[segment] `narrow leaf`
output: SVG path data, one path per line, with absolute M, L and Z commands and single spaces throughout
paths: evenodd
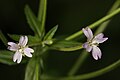
M 1 31 L 0 29 L 0 38 L 4 44 L 5 45 L 7 46 L 7 42 L 9 42 L 7 40 Z
M 1 50 L 0 53 L 0 63 L 6 64 L 9 65 L 15 65 L 17 63 L 13 62 L 13 58 L 14 52 L 9 51 L 5 50 Z M 27 62 L 26 59 L 23 59 L 21 63 L 26 63 Z
M 44 40 L 51 40 L 53 37 L 58 27 L 58 25 L 57 25 L 54 27 L 45 35 Z
M 39 71 L 40 65 L 38 64 L 40 64 L 38 60 L 39 59 L 32 58 L 29 62 L 27 66 L 25 76 L 25 80 L 39 80 L 40 79 L 39 76 L 40 78 L 39 72 L 40 74 L 40 69 Z
M 0 51 L 0 63 L 11 65 L 17 64 L 15 63 L 14 63 L 12 59 L 13 53 L 9 51 L 4 51 L 6 50 L 2 51 L 4 50 Z
M 29 38 L 28 44 L 31 45 L 38 43 L 40 44 L 40 39 L 36 36 L 34 36 L 28 35 L 28 40 Z M 9 37 L 16 41 L 19 41 L 20 37 L 21 36 L 25 36 L 23 35 L 18 35 L 12 34 L 8 34 Z
M 30 27 L 34 32 L 35 33 L 40 37 L 41 37 L 41 32 L 39 26 L 40 26 L 40 22 L 39 22 L 34 14 L 28 5 L 26 5 L 25 8 L 25 13 L 28 23 L 30 26 Z
M 39 7 L 38 15 L 38 19 L 40 22 L 40 26 L 39 27 L 42 33 L 44 34 L 45 30 L 44 28 L 45 26 L 46 15 L 47 5 L 47 0 L 40 0 Z
M 58 77 L 44 76 L 46 75 L 41 76 L 41 79 L 44 80 L 85 80 L 99 76 L 111 71 L 119 67 L 120 65 L 120 60 L 117 61 L 110 65 L 102 69 L 92 72 L 84 74 L 74 76 L 64 77 Z
M 8 36 L 12 39 L 16 41 L 19 41 L 21 35 L 12 34 L 8 34 Z
M 80 75 L 79 75 L 72 77 L 72 76 L 68 78 L 60 79 L 63 80 L 70 80 L 79 79 L 77 80 L 81 79 L 84 80 L 96 77 L 104 74 L 108 72 L 113 70 L 119 66 L 120 66 L 120 60 L 117 61 L 110 65 L 102 69 L 92 72 Z
M 63 41 L 59 41 L 54 43 L 51 47 L 53 49 L 61 51 L 73 51 L 77 50 L 82 49 L 82 43 L 77 42 L 73 41 L 69 41 L 65 40 Z

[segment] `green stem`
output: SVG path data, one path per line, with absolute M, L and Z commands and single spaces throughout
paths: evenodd
M 99 33 L 103 32 L 106 28 L 106 26 L 110 23 L 111 19 L 109 20 L 108 20 L 101 24 L 96 31 L 95 34 L 96 35 Z M 107 14 L 110 14 L 111 13 L 118 8 L 120 4 L 120 0 L 116 0 L 116 1 L 113 5 L 111 9 L 109 10 Z
M 120 13 L 120 8 L 117 9 L 110 14 L 109 14 L 106 16 L 102 18 L 94 23 L 88 26 L 91 28 L 94 28 L 98 26 L 100 24 L 114 16 L 119 13 Z M 67 40 L 71 40 L 81 35 L 83 32 L 81 30 L 77 32 L 70 36 L 64 39 Z
M 63 77 L 53 77 L 45 76 L 41 76 L 42 80 L 84 80 L 88 79 L 99 76 L 106 73 L 111 71 L 118 67 L 119 65 L 120 67 L 120 60 L 117 61 L 110 65 L 102 69 L 98 70 L 97 71 L 84 74 L 75 76 Z
M 118 60 L 118 61 L 104 68 L 97 71 L 85 74 L 80 75 L 78 76 L 66 78 L 60 79 L 63 80 L 75 80 L 84 79 L 88 79 L 102 75 L 110 71 L 111 71 L 119 66 L 120 66 L 120 60 Z
M 41 23 L 41 24 L 40 28 L 43 34 L 42 37 L 44 35 L 45 29 L 44 30 L 46 18 L 47 5 L 47 0 L 40 0 L 39 3 L 38 18 L 38 19 Z
M 79 57 L 76 62 L 71 69 L 68 74 L 70 76 L 74 75 L 79 68 L 80 70 L 80 68 L 85 60 L 88 56 L 87 52 L 83 51 Z M 110 20 L 108 20 L 106 21 L 100 25 L 96 32 L 94 33 L 97 34 L 100 32 L 103 32 L 107 26 L 109 24 Z M 113 11 L 118 7 L 119 7 L 120 3 L 120 1 L 118 0 L 113 4 L 113 6 L 112 7 L 107 14 L 109 14 Z M 98 24 L 96 22 L 91 25 Z M 100 19 L 100 21 L 101 21 L 101 20 Z M 97 22 L 98 22 L 98 21 L 97 20 Z M 91 27 L 91 26 L 90 25 L 90 27 Z M 82 33 L 82 32 L 81 31 L 81 33 Z
M 33 43 L 28 45 L 29 47 L 38 46 L 42 45 L 41 42 L 35 42 L 37 43 Z
M 1 30 L 0 31 L 0 38 L 4 44 L 6 47 L 7 45 L 7 43 L 8 41 L 3 34 Z
M 35 69 L 36 73 L 36 80 L 39 80 L 39 72 L 40 74 L 39 70 L 40 72 L 39 68 L 40 66 L 38 62 L 39 62 L 37 58 L 36 62 L 37 60 L 36 67 L 36 71 Z
M 70 76 L 74 75 L 79 68 L 81 68 L 82 65 L 85 59 L 87 58 L 88 54 L 85 50 L 80 54 L 80 55 L 73 66 L 72 67 L 70 71 L 68 73 L 69 77 Z M 83 56 L 83 54 L 84 54 L 84 55 Z

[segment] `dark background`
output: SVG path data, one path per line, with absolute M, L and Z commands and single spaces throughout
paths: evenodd
M 57 37 L 63 35 L 70 35 L 75 32 L 80 30 L 90 24 L 105 16 L 107 12 L 111 7 L 115 0 L 48 0 L 47 11 L 46 27 L 46 31 L 47 31 L 57 24 L 59 25 L 58 31 L 57 32 L 55 36 Z M 33 35 L 32 31 L 29 27 L 26 20 L 24 13 L 24 8 L 25 4 L 29 4 L 33 11 L 37 14 L 39 0 L 0 0 L 0 28 L 3 32 L 4 34 L 8 33 L 13 34 L 29 34 Z M 104 32 L 105 35 L 109 37 L 109 40 L 100 46 L 103 54 L 102 59 L 97 61 L 94 60 L 91 55 L 88 57 L 81 70 L 79 70 L 77 74 L 90 72 L 96 70 L 100 69 L 106 66 L 111 64 L 116 61 L 120 58 L 120 51 L 119 47 L 120 43 L 120 13 L 112 18 L 112 20 L 105 31 Z M 50 51 L 46 61 L 45 59 L 46 70 L 48 73 L 46 74 L 50 74 L 53 76 L 59 76 L 57 75 L 65 76 L 71 67 L 75 62 L 81 51 L 80 49 L 79 51 L 71 52 L 62 52 Z M 0 64 L 0 80 L 23 80 L 24 78 L 24 72 L 26 64 L 21 64 L 13 66 L 9 66 L 4 64 Z M 92 80 L 120 80 L 119 73 L 120 75 L 120 71 L 119 66 L 117 69 L 101 76 L 91 79 Z M 2 41 L 0 47 L 4 48 Z

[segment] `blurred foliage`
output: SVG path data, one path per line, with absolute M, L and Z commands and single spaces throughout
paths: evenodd
M 59 28 L 55 36 L 57 37 L 60 35 L 65 35 L 65 36 L 69 35 L 94 22 L 106 15 L 107 12 L 111 7 L 115 0 L 66 0 L 48 0 L 47 12 L 46 27 L 46 32 L 48 32 L 55 24 L 59 24 Z M 25 34 L 34 35 L 33 31 L 30 29 L 25 16 L 24 12 L 24 8 L 26 4 L 29 4 L 31 7 L 36 16 L 38 8 L 39 0 L 1 0 L 0 3 L 0 29 L 4 32 L 2 33 L 17 34 Z M 100 69 L 114 62 L 120 58 L 119 49 L 120 26 L 120 14 L 117 14 L 112 20 L 104 33 L 108 35 L 109 39 L 107 42 L 100 46 L 102 49 L 103 55 L 101 60 L 97 61 L 93 60 L 91 56 L 91 55 L 88 57 L 84 64 L 81 68 L 77 73 L 77 74 L 89 72 Z M 46 56 L 44 60 L 45 70 L 45 74 L 50 74 L 53 76 L 65 76 L 66 74 L 74 63 L 81 52 L 83 50 L 79 50 L 74 52 L 62 52 L 51 50 L 50 50 L 48 55 Z M 0 79 L 2 79 L 7 80 L 11 78 L 11 80 L 23 80 L 24 78 L 24 70 L 26 66 L 27 65 L 22 64 L 18 65 L 10 66 L 4 64 L 0 64 Z M 112 79 L 118 80 L 120 79 L 119 77 L 120 69 L 118 68 L 106 74 L 92 79 L 90 80 L 114 80 Z M 1 41 L 0 43 L 0 48 L 3 48 L 1 44 L 3 43 Z M 11 40 L 8 36 L 6 37 L 10 40 Z

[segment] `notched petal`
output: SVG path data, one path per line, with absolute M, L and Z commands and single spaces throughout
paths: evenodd
M 24 40 L 24 37 L 22 35 L 19 40 L 19 44 L 22 45 Z
M 96 46 L 93 46 L 92 55 L 95 60 L 101 59 L 102 54 L 100 49 Z
M 92 40 L 95 42 L 99 44 L 100 43 L 101 43 L 105 42 L 108 38 L 107 37 L 103 38 L 105 36 L 103 35 L 105 34 L 101 33 L 97 35 L 96 35 L 94 39 Z
M 13 57 L 13 61 L 16 62 L 17 60 L 17 63 L 20 63 L 22 59 L 22 53 L 21 53 L 17 51 L 16 52 Z
M 20 53 L 18 54 L 17 63 L 20 63 L 22 60 L 22 54 Z
M 26 36 L 24 37 L 23 46 L 26 46 L 28 42 L 28 37 Z
M 82 30 L 85 35 L 88 39 L 89 40 L 91 40 L 93 38 L 93 34 L 90 28 L 88 27 L 84 28 Z
M 24 50 L 24 54 L 28 57 L 32 57 L 32 54 L 30 54 L 34 52 L 34 50 L 30 48 L 25 48 Z
M 8 46 L 9 44 L 8 49 L 12 51 L 17 51 L 19 47 L 16 43 L 12 42 L 8 42 Z
M 87 52 L 90 52 L 92 50 L 92 46 L 90 46 L 88 42 L 87 42 L 83 44 L 83 48 L 85 48 Z
M 16 62 L 18 54 L 18 52 L 16 52 L 13 56 L 13 61 Z
M 19 41 L 19 45 L 23 46 L 24 47 L 27 45 L 28 41 L 28 37 L 26 36 L 21 36 Z

